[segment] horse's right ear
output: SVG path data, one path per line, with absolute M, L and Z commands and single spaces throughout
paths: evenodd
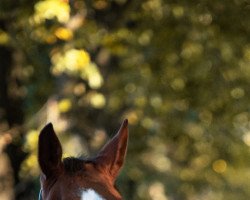
M 100 168 L 104 169 L 109 174 L 112 181 L 114 182 L 120 170 L 123 165 L 126 154 L 127 147 L 128 141 L 128 121 L 126 118 L 122 124 L 118 132 L 102 149 L 96 157 L 95 159 Z
M 48 178 L 58 174 L 60 171 L 62 164 L 62 148 L 59 140 L 54 132 L 53 125 L 50 123 L 44 127 L 41 132 L 39 136 L 38 147 L 38 160 L 42 173 Z

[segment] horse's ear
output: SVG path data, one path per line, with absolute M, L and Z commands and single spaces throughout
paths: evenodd
M 124 161 L 126 154 L 128 139 L 128 120 L 126 119 L 121 126 L 118 132 L 102 149 L 99 153 L 96 158 L 96 161 L 98 165 L 99 166 L 108 172 L 114 182 L 120 170 L 124 162 Z
M 38 161 L 41 169 L 44 175 L 48 178 L 52 176 L 56 176 L 60 171 L 62 164 L 62 160 L 61 162 L 62 156 L 62 148 L 59 140 L 54 132 L 53 125 L 50 123 L 44 127 L 41 132 L 39 136 L 38 149 Z

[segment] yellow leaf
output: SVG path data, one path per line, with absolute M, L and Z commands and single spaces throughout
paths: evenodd
M 73 37 L 73 32 L 69 29 L 63 27 L 59 27 L 61 28 L 56 29 L 55 33 L 56 37 L 62 40 L 63 40 L 67 41 L 72 39 Z

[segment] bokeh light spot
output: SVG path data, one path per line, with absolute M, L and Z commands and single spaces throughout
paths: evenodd
M 26 137 L 25 150 L 30 151 L 36 149 L 36 147 L 37 145 L 39 132 L 36 130 L 31 130 L 27 133 Z
M 173 8 L 172 12 L 173 10 L 173 15 L 177 18 L 179 18 L 183 16 L 184 14 L 184 8 L 181 6 L 177 6 L 173 7 Z
M 152 200 L 168 200 L 168 199 L 165 193 L 165 189 L 163 183 L 159 182 L 156 182 L 152 184 L 149 187 L 149 194 Z
M 34 19 L 36 23 L 40 23 L 44 21 L 46 20 L 44 19 L 50 19 L 57 18 L 58 21 L 62 23 L 66 23 L 69 20 L 70 16 L 70 7 L 67 1 L 57 0 L 46 0 L 42 1 L 39 1 L 35 6 L 35 12 Z
M 69 100 L 71 99 L 61 99 L 63 100 L 59 101 L 58 105 L 59 111 L 63 113 L 67 112 L 71 109 L 72 105 L 71 101 Z
M 77 84 L 74 88 L 74 94 L 78 96 L 83 95 L 81 94 L 85 93 L 86 89 L 85 85 L 82 83 Z
M 103 94 L 99 93 L 95 93 L 91 95 L 90 98 L 90 104 L 95 108 L 99 109 L 104 107 L 106 103 L 106 100 Z
M 183 90 L 185 86 L 185 81 L 181 78 L 177 78 L 175 79 L 171 82 L 171 86 L 174 90 L 179 91 L 179 90 Z
M 0 29 L 0 44 L 7 44 L 8 43 L 10 38 L 9 38 L 8 34 Z
M 240 98 L 244 97 L 245 93 L 244 89 L 239 87 L 232 89 L 231 92 L 231 96 L 236 99 L 240 99 Z
M 214 161 L 212 165 L 213 170 L 218 173 L 224 173 L 225 172 L 227 168 L 227 164 L 225 160 L 221 159 Z
M 59 27 L 61 28 L 56 29 L 55 33 L 56 37 L 62 40 L 63 40 L 67 41 L 72 39 L 73 37 L 73 32 L 69 29 L 63 27 Z
M 250 146 L 250 131 L 249 131 L 245 133 L 244 134 L 242 137 L 242 138 L 244 142 L 247 146 Z

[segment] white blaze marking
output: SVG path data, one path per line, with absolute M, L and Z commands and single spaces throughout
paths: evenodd
M 81 196 L 81 200 L 106 200 L 103 198 L 96 192 L 92 189 L 86 189 L 88 190 L 84 190 Z

